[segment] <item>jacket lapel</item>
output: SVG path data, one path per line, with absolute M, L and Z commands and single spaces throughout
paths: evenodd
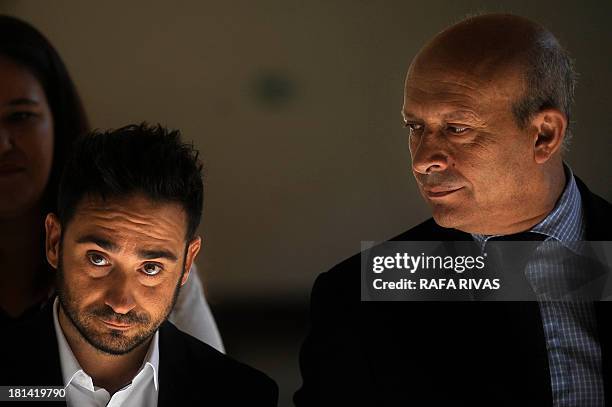
M 159 338 L 159 382 L 158 407 L 170 407 L 176 405 L 181 405 L 180 400 L 181 390 L 180 385 L 182 372 L 188 365 L 176 347 L 171 334 L 168 330 L 167 322 L 164 322 L 159 330 L 160 335 Z
M 603 199 L 591 192 L 581 180 L 576 177 L 576 181 L 581 194 L 585 217 L 586 229 L 586 240 L 591 241 L 612 241 L 612 205 Z M 610 323 L 612 316 L 612 303 L 609 301 L 599 301 L 595 303 L 595 311 L 600 344 L 602 356 L 602 366 L 604 381 L 604 391 L 606 395 L 612 395 L 612 327 Z

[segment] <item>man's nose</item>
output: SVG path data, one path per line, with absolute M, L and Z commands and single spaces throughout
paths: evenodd
M 429 174 L 433 172 L 441 172 L 447 169 L 450 164 L 450 156 L 445 146 L 444 135 L 433 131 L 425 132 L 416 142 L 411 144 L 412 166 L 414 171 L 421 174 Z
M 114 270 L 110 273 L 113 275 L 109 282 L 110 286 L 107 290 L 105 297 L 105 304 L 112 308 L 117 314 L 126 314 L 130 311 L 135 308 L 136 304 L 134 299 L 133 292 L 128 276 L 123 272 L 119 270 Z

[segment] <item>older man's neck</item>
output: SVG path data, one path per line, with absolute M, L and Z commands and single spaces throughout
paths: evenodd
M 517 216 L 514 220 L 508 219 L 510 221 L 500 225 L 495 229 L 482 234 L 493 235 L 505 235 L 523 232 L 529 230 L 542 221 L 552 212 L 564 191 L 566 184 L 568 180 L 561 159 L 556 162 L 550 163 L 550 167 L 542 175 L 542 189 L 533 198 L 530 204 L 519 205 L 527 210 L 521 216 Z
M 75 357 L 83 370 L 92 378 L 94 385 L 106 389 L 111 395 L 130 383 L 135 376 L 142 365 L 149 346 L 151 342 L 151 338 L 125 355 L 112 355 L 104 353 L 95 348 L 85 340 L 64 312 L 60 305 L 59 319 L 60 325 L 68 343 Z
M 549 163 L 549 168 L 545 168 L 540 175 L 539 186 L 516 200 L 510 208 L 501 208 L 492 209 L 489 213 L 482 213 L 477 223 L 455 226 L 455 228 L 467 233 L 483 235 L 507 235 L 519 233 L 529 230 L 546 218 L 555 207 L 565 188 L 567 180 L 562 161 L 560 159 L 555 163 Z

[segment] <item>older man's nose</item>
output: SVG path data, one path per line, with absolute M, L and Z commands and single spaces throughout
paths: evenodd
M 450 157 L 444 146 L 444 144 L 440 138 L 441 136 L 431 132 L 421 136 L 420 140 L 411 148 L 412 156 L 412 166 L 414 171 L 421 174 L 429 174 L 433 172 L 440 172 L 445 170 L 449 167 Z
M 114 270 L 111 273 L 115 274 L 109 281 L 109 286 L 106 293 L 105 300 L 105 304 L 112 308 L 117 314 L 126 314 L 130 311 L 135 308 L 136 304 L 133 294 L 133 290 L 127 276 L 118 270 Z

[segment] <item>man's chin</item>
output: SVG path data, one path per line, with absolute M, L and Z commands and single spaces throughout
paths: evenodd
M 123 330 L 109 328 L 94 317 L 88 321 L 78 321 L 77 328 L 81 335 L 89 344 L 100 352 L 112 355 L 122 355 L 127 354 L 152 337 L 155 332 L 154 328 L 147 325 L 143 326 L 137 325 L 133 326 L 129 329 Z
M 124 332 L 112 331 L 104 334 L 94 333 L 96 334 L 87 333 L 85 337 L 88 343 L 101 352 L 112 355 L 123 355 L 130 352 L 149 339 L 153 335 L 126 335 Z
M 432 215 L 435 222 L 440 226 L 446 228 L 452 228 L 462 230 L 469 224 L 469 214 L 465 211 L 458 208 L 444 205 L 433 205 Z

